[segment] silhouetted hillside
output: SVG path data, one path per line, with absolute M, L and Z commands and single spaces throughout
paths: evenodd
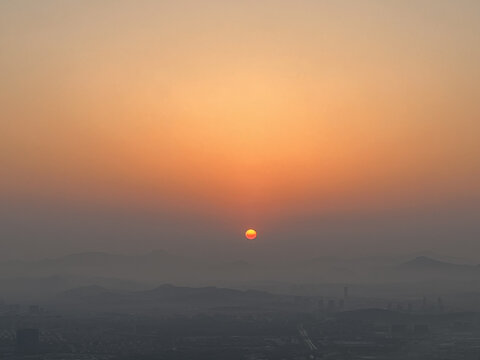
M 180 287 L 168 284 L 162 285 L 152 290 L 141 292 L 139 293 L 146 296 L 150 296 L 163 301 L 210 301 L 214 302 L 223 301 L 227 301 L 270 299 L 274 297 L 274 295 L 265 292 L 249 290 L 245 291 L 214 287 L 200 287 L 202 288 Z
M 425 270 L 472 270 L 475 268 L 469 265 L 455 264 L 442 261 L 423 256 L 419 256 L 412 260 L 407 262 L 400 265 L 400 267 L 404 269 Z
M 194 278 L 201 277 L 214 280 L 234 277 L 244 277 L 249 268 L 247 263 L 238 261 L 234 262 L 206 260 L 179 256 L 162 251 L 155 251 L 140 255 L 123 255 L 100 252 L 90 252 L 74 254 L 61 257 L 38 261 L 24 262 L 17 261 L 0 263 L 0 274 L 7 274 L 11 277 L 32 277 L 67 276 L 78 276 L 119 278 L 144 282 L 187 282 Z
M 256 307 L 260 309 L 263 305 L 277 301 L 282 297 L 259 291 L 245 291 L 213 287 L 207 287 L 195 288 L 170 285 L 163 285 L 147 291 L 121 291 L 111 290 L 98 286 L 90 286 L 71 289 L 58 295 L 54 301 L 57 309 L 65 309 L 69 311 L 110 312 L 128 312 L 137 311 L 142 312 L 196 311 L 200 310 L 205 311 L 212 309 L 226 307 Z
M 144 289 L 145 285 L 133 281 L 113 278 L 63 275 L 53 275 L 55 276 L 37 277 L 18 277 L 0 278 L 0 289 L 2 296 L 9 301 L 25 300 L 27 299 L 36 301 L 41 299 L 48 298 L 72 288 L 95 287 L 102 287 L 110 289 L 127 290 L 131 291 Z

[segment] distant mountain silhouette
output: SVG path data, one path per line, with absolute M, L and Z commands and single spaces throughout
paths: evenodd
M 413 282 L 426 281 L 434 280 L 435 281 L 445 280 L 466 282 L 480 279 L 480 269 L 475 266 L 462 264 L 457 264 L 438 260 L 423 256 L 419 256 L 412 260 L 401 264 L 395 268 L 391 273 L 390 279 L 396 278 L 397 280 Z
M 196 301 L 203 300 L 216 302 L 221 301 L 235 301 L 249 299 L 270 299 L 275 296 L 266 292 L 250 290 L 244 291 L 225 288 L 211 287 L 202 287 L 198 288 L 190 287 L 176 286 L 169 284 L 164 284 L 153 289 L 140 291 L 125 291 L 111 290 L 98 285 L 85 286 L 72 289 L 63 292 L 58 296 L 71 298 L 98 297 L 98 298 L 115 295 L 127 295 L 132 298 L 137 298 L 150 299 L 156 301 L 168 302 L 187 301 Z
M 285 262 L 277 264 L 250 264 L 243 261 L 229 261 L 179 256 L 161 250 L 139 255 L 126 255 L 101 252 L 86 252 L 37 261 L 13 261 L 0 263 L 0 293 L 8 299 L 15 299 L 31 297 L 42 298 L 55 295 L 69 289 L 94 285 L 112 289 L 135 291 L 150 289 L 159 284 L 172 283 L 177 285 L 199 287 L 212 285 L 233 288 L 266 290 L 275 293 L 302 295 L 314 294 L 321 295 L 326 291 L 336 295 L 344 286 L 336 287 L 332 285 L 349 283 L 378 284 L 390 282 L 405 283 L 413 283 L 450 280 L 450 285 L 459 290 L 458 283 L 480 280 L 480 267 L 438 260 L 434 257 L 418 256 L 408 261 L 403 257 L 394 262 L 392 258 L 371 258 L 347 259 L 323 257 L 310 260 Z M 226 292 L 218 292 L 217 296 L 227 297 Z M 215 290 L 202 290 L 212 294 Z M 315 287 L 322 283 L 322 290 Z M 174 289 L 179 294 L 184 290 Z M 195 291 L 195 296 L 200 296 L 199 291 Z M 309 284 L 301 287 L 300 283 Z
M 168 301 L 201 300 L 216 301 L 223 300 L 221 301 L 229 300 L 250 299 L 254 298 L 257 299 L 261 298 L 265 299 L 269 299 L 273 297 L 273 295 L 265 292 L 250 290 L 244 291 L 224 288 L 212 287 L 204 287 L 198 288 L 186 287 L 182 287 L 166 284 L 167 285 L 162 285 L 152 290 L 140 292 L 138 293 Z
M 68 298 L 82 299 L 95 297 L 106 296 L 114 296 L 120 293 L 118 290 L 110 290 L 101 286 L 95 285 L 88 285 L 90 286 L 85 286 L 67 290 L 63 292 L 60 296 Z
M 441 261 L 431 258 L 424 256 L 419 256 L 412 260 L 407 262 L 400 265 L 400 267 L 405 269 L 420 270 L 470 270 L 475 268 L 469 265 L 457 264 Z
M 154 251 L 146 254 L 136 255 L 123 255 L 100 252 L 89 252 L 73 254 L 56 258 L 27 262 L 16 261 L 0 263 L 0 274 L 8 274 L 12 277 L 46 277 L 59 275 L 118 278 L 140 281 L 163 282 L 172 282 L 185 281 L 195 277 L 201 277 L 215 280 L 227 277 L 243 276 L 249 268 L 249 264 L 239 261 L 233 262 L 198 259 L 174 255 L 163 251 Z
M 89 286 L 76 288 L 64 291 L 55 298 L 56 308 L 83 311 L 99 312 L 112 311 L 120 312 L 165 311 L 182 311 L 186 309 L 205 310 L 226 307 L 253 307 L 260 306 L 277 301 L 279 296 L 259 291 L 244 291 L 225 288 L 209 287 L 194 288 L 190 287 L 183 287 L 166 284 L 147 291 L 122 291 L 110 290 L 100 286 Z
M 114 278 L 97 277 L 62 275 L 52 275 L 54 276 L 38 277 L 18 277 L 0 278 L 0 289 L 2 296 L 6 296 L 9 300 L 18 300 L 33 299 L 37 300 L 53 296 L 57 294 L 73 288 L 94 287 L 94 286 L 108 288 L 108 289 L 129 290 L 131 291 L 144 289 L 145 285 L 132 281 Z

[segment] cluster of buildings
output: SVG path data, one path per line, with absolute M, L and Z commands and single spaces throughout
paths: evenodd
M 159 358 L 167 360 L 225 360 L 325 360 L 378 360 L 382 359 L 415 360 L 480 360 L 480 316 L 475 313 L 463 313 L 451 312 L 444 305 L 442 298 L 437 298 L 433 301 L 425 298 L 414 301 L 392 301 L 381 307 L 369 306 L 379 304 L 379 299 L 359 298 L 351 296 L 349 287 L 345 287 L 338 297 L 308 297 L 296 296 L 285 299 L 291 306 L 288 311 L 283 308 L 272 308 L 261 312 L 257 309 L 238 308 L 224 309 L 222 313 L 170 316 L 107 313 L 88 316 L 72 314 L 65 316 L 53 316 L 37 305 L 23 307 L 4 304 L 0 305 L 0 358 L 10 360 L 106 360 L 121 359 L 149 360 Z

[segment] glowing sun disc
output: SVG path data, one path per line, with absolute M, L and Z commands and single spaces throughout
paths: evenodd
M 253 229 L 248 229 L 245 234 L 246 238 L 250 240 L 252 240 L 256 238 L 257 236 L 257 232 Z

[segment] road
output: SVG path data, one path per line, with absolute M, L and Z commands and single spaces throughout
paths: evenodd
M 318 350 L 317 346 L 313 343 L 304 327 L 303 328 L 303 324 L 301 324 L 297 326 L 299 333 L 302 338 L 311 351 L 313 352 Z

